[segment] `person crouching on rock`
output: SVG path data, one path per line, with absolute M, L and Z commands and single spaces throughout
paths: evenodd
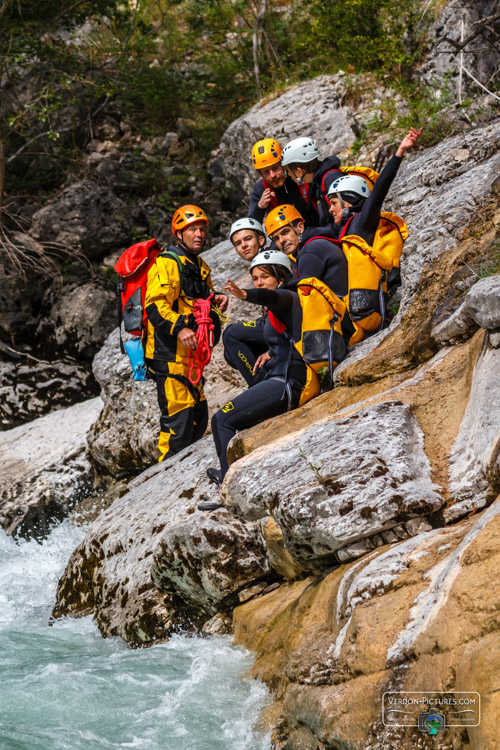
M 283 167 L 281 163 L 282 150 L 279 143 L 273 138 L 266 138 L 256 142 L 253 147 L 251 156 L 253 165 L 262 178 L 255 184 L 250 195 L 248 216 L 262 223 L 267 213 L 275 207 L 283 203 L 291 203 L 304 213 L 307 208 L 307 202 L 304 198 L 299 187 Z M 317 214 L 312 210 L 313 225 L 317 224 Z
M 306 227 L 322 226 L 328 224 L 328 204 L 325 197 L 327 190 L 332 182 L 339 173 L 340 161 L 338 157 L 334 155 L 321 159 L 321 153 L 315 141 L 309 137 L 299 137 L 289 142 L 284 148 L 282 154 L 282 166 L 286 168 L 303 193 L 305 207 L 302 209 L 295 204 L 304 218 Z M 283 203 L 292 203 L 284 199 Z
M 227 363 L 233 368 L 239 371 L 249 386 L 253 385 L 260 378 L 258 369 L 256 365 L 258 358 L 267 351 L 267 342 L 264 335 L 265 316 L 261 316 L 256 319 L 233 323 L 226 327 L 223 333 L 224 357 Z M 237 253 L 243 260 L 251 262 L 264 247 L 266 242 L 265 232 L 260 222 L 250 217 L 245 217 L 234 222 L 231 227 L 229 237 Z
M 293 344 L 301 339 L 302 311 L 297 293 L 282 287 L 292 274 L 292 263 L 285 254 L 274 250 L 265 250 L 254 258 L 251 265 L 251 274 L 255 289 L 241 289 L 229 278 L 224 289 L 237 298 L 268 307 L 269 313 L 264 326 L 264 331 L 269 351 L 265 378 L 223 406 L 212 418 L 212 431 L 221 469 L 209 468 L 206 473 L 212 481 L 220 485 L 228 469 L 227 446 L 237 431 L 251 427 L 265 420 L 297 407 L 319 394 L 320 387 L 317 375 L 304 361 Z M 202 503 L 198 507 L 202 510 L 215 509 Z
M 208 225 L 208 220 L 203 210 L 195 205 L 185 205 L 176 210 L 172 222 L 172 232 L 176 242 L 158 255 L 148 274 L 145 304 L 148 323 L 145 357 L 149 370 L 153 372 L 157 385 L 158 401 L 161 413 L 159 442 L 160 462 L 203 437 L 208 421 L 208 407 L 203 391 L 203 380 L 194 386 L 189 377 L 188 355 L 197 348 L 196 326 L 193 310 L 195 300 L 209 298 L 213 291 L 209 267 L 199 256 L 205 245 Z M 222 312 L 226 309 L 228 300 L 226 294 L 214 294 L 215 303 Z M 216 331 L 220 331 L 219 318 L 214 308 L 211 315 Z

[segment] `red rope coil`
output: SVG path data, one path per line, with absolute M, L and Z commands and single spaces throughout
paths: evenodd
M 210 313 L 212 295 L 207 299 L 198 299 L 194 305 L 193 312 L 197 325 L 196 335 L 198 343 L 196 349 L 188 352 L 188 359 L 189 371 L 188 376 L 190 381 L 193 385 L 197 385 L 201 380 L 204 368 L 210 362 L 213 345 L 213 339 L 214 325 Z M 195 370 L 195 376 L 193 376 L 193 370 Z

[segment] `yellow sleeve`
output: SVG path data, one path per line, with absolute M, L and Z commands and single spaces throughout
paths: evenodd
M 176 261 L 170 258 L 158 257 L 148 273 L 147 286 L 145 301 L 146 311 L 148 318 L 154 327 L 160 327 L 168 334 L 177 335 L 179 331 L 187 325 L 187 316 L 174 311 L 173 304 L 178 299 L 181 290 L 179 270 Z

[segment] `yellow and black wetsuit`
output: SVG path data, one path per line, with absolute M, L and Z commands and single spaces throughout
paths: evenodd
M 188 350 L 178 339 L 178 332 L 186 327 L 195 330 L 196 326 L 193 314 L 193 306 L 196 299 L 207 299 L 213 290 L 209 267 L 202 259 L 180 246 L 170 246 L 158 256 L 148 275 L 146 298 L 146 309 L 148 324 L 145 356 L 147 365 L 155 372 L 159 405 L 161 409 L 159 447 L 161 461 L 169 454 L 174 454 L 201 438 L 205 431 L 208 421 L 208 409 L 202 382 L 196 387 L 188 379 Z M 172 252 L 179 258 L 169 257 Z M 179 264 L 182 264 L 182 279 Z

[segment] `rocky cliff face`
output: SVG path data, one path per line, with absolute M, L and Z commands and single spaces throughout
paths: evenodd
M 495 673 L 498 668 L 498 595 L 491 585 L 499 573 L 500 407 L 498 376 L 500 353 L 500 289 L 495 264 L 498 242 L 498 182 L 500 122 L 494 121 L 406 159 L 390 193 L 391 208 L 404 216 L 411 232 L 403 257 L 400 311 L 389 328 L 354 348 L 335 374 L 336 387 L 295 411 L 238 434 L 230 447 L 231 467 L 222 489 L 223 508 L 209 515 L 197 511 L 197 503 L 211 490 L 204 470 L 216 460 L 210 435 L 161 465 L 154 465 L 157 413 L 153 385 L 131 381 L 127 363 L 120 354 L 115 330 L 94 359 L 94 374 L 102 389 L 103 409 L 97 401 L 79 427 L 78 452 L 86 440 L 93 468 L 117 478 L 131 471 L 141 471 L 89 528 L 86 538 L 74 552 L 60 581 L 54 616 L 93 614 L 103 635 L 119 635 L 135 647 L 168 637 L 177 627 L 223 633 L 234 627 L 235 639 L 257 652 L 254 673 L 267 682 L 276 701 L 271 716 L 276 750 L 427 748 L 495 748 L 499 709 Z M 444 744 L 419 736 L 415 729 L 382 724 L 384 691 L 480 691 L 483 717 L 479 726 L 448 728 Z M 243 387 L 224 365 L 220 350 L 215 356 L 206 390 L 213 409 Z M 245 272 L 227 241 L 205 255 L 219 287 L 227 276 L 243 279 Z M 264 106 L 232 127 L 251 141 L 260 137 Z M 318 106 L 318 119 L 329 105 L 332 81 L 317 84 L 329 92 Z M 219 157 L 232 169 L 227 133 Z M 271 104 L 286 111 L 294 94 L 287 93 Z M 67 448 L 63 446 L 50 471 L 67 461 Z M 333 116 L 349 119 L 336 98 Z M 248 313 L 233 302 L 231 320 Z M 27 482 L 36 481 L 36 466 L 27 468 Z

